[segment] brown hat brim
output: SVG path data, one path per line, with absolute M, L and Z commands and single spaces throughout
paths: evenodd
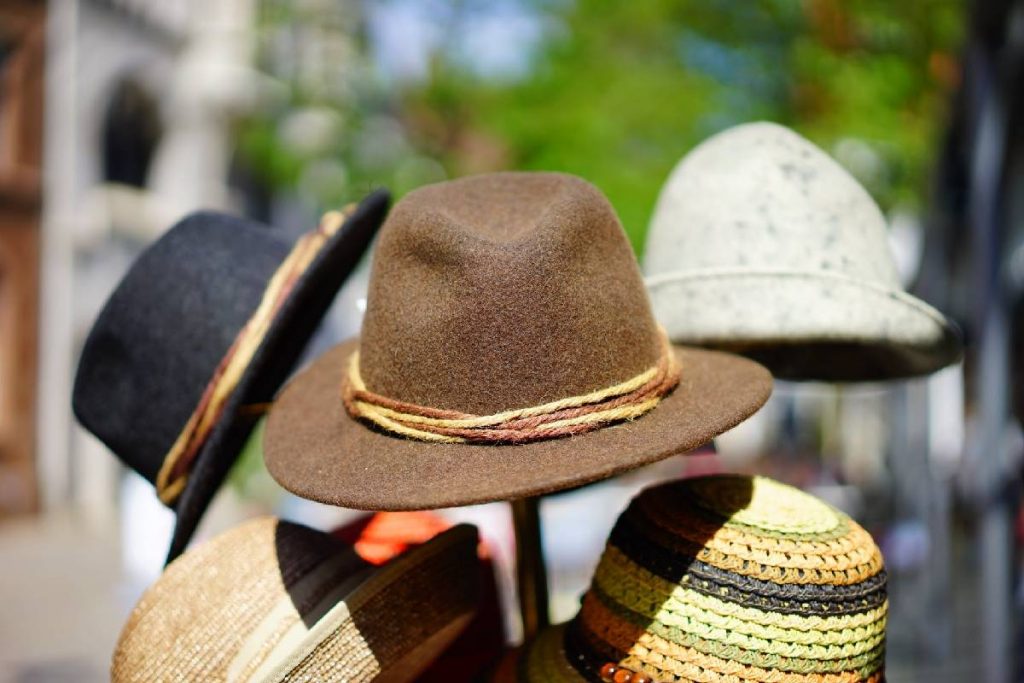
M 673 348 L 682 367 L 680 385 L 652 411 L 635 420 L 571 437 L 504 446 L 420 442 L 386 434 L 350 417 L 343 406 L 341 393 L 346 361 L 359 344 L 354 338 L 328 351 L 287 385 L 271 410 L 264 441 L 265 462 L 272 476 L 285 488 L 299 496 L 327 504 L 365 510 L 411 510 L 461 506 L 544 494 L 597 481 L 696 448 L 747 418 L 763 405 L 771 393 L 772 379 L 768 371 L 756 362 L 727 353 L 680 347 Z

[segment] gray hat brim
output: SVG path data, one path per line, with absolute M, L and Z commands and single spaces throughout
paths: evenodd
M 647 283 L 656 319 L 665 327 L 673 343 L 702 346 L 741 353 L 765 365 L 779 379 L 842 382 L 891 380 L 928 374 L 957 361 L 963 350 L 958 329 L 937 310 L 905 292 L 836 273 L 785 270 L 722 268 L 673 273 L 648 278 Z

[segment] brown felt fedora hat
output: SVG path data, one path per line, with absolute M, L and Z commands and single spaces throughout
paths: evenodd
M 525 497 L 578 486 L 695 448 L 745 419 L 762 405 L 771 391 L 771 376 L 758 363 L 725 353 L 669 346 L 653 317 L 638 267 L 616 213 L 598 189 L 574 176 L 552 173 L 497 173 L 426 186 L 405 196 L 385 221 L 374 258 L 363 335 L 330 350 L 287 384 L 271 410 L 263 449 L 269 472 L 287 489 L 306 498 L 352 508 L 386 510 L 446 507 Z
M 248 521 L 179 556 L 141 598 L 123 628 L 112 659 L 111 676 L 113 683 L 164 681 L 246 681 L 264 683 L 291 681 L 411 681 L 443 651 L 467 624 L 477 609 L 480 569 L 477 557 L 478 534 L 473 526 L 459 525 L 377 567 L 363 560 L 349 544 L 308 527 L 268 517 Z

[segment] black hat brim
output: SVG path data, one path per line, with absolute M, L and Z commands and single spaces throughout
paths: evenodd
M 283 304 L 225 406 L 222 417 L 197 455 L 186 484 L 175 507 L 177 515 L 167 558 L 168 564 L 185 550 L 207 508 L 229 473 L 258 419 L 258 415 L 245 414 L 240 409 L 246 405 L 270 402 L 287 378 L 341 287 L 359 263 L 384 220 L 391 199 L 387 190 L 376 190 L 361 201 L 339 230 L 327 242 L 295 284 L 293 290 Z

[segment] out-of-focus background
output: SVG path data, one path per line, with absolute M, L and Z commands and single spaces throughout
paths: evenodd
M 383 184 L 399 195 L 422 184 L 471 173 L 509 168 L 569 171 L 594 181 L 615 205 L 639 255 L 658 190 L 675 162 L 700 140 L 732 124 L 766 118 L 792 126 L 828 151 L 865 185 L 889 217 L 891 244 L 906 286 L 959 321 L 969 345 L 965 363 L 926 379 L 872 386 L 780 385 L 764 412 L 716 442 L 718 454 L 676 458 L 625 478 L 546 500 L 542 510 L 555 620 L 572 616 L 615 516 L 640 486 L 658 479 L 719 470 L 759 471 L 802 486 L 850 512 L 877 537 L 890 570 L 889 681 L 1024 681 L 1021 490 L 1024 396 L 1024 226 L 1021 106 L 1024 58 L 1024 1 L 654 0 L 627 3 L 569 0 L 4 0 L 0 5 L 0 681 L 101 681 L 126 612 L 160 569 L 172 519 L 147 486 L 75 425 L 68 401 L 79 348 L 99 308 L 135 255 L 185 212 L 202 207 L 236 211 L 293 231 L 311 229 L 320 214 Z M 202 538 L 257 512 L 271 511 L 326 528 L 354 515 L 287 497 L 266 475 L 255 438 L 200 531 Z M 497 504 L 443 513 L 480 523 L 502 569 L 507 607 L 512 607 L 512 534 L 508 506 Z M 367 279 L 365 264 L 340 295 L 310 354 L 358 331 Z M 513 609 L 508 609 L 511 638 L 519 632 Z

